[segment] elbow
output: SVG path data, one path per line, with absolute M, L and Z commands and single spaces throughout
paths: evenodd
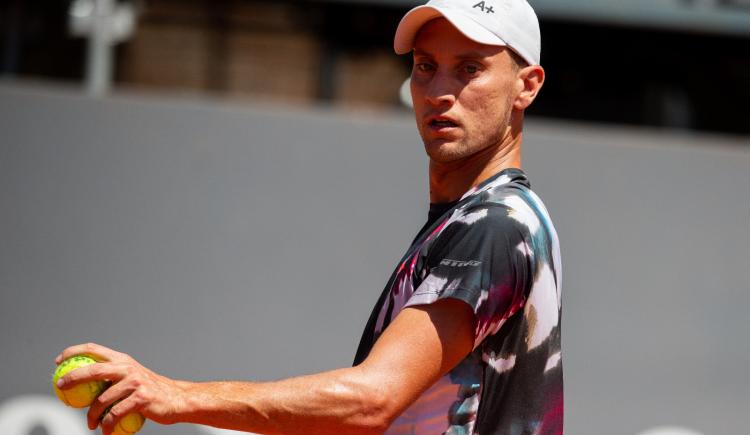
M 362 418 L 357 433 L 368 435 L 381 435 L 389 428 L 392 422 L 396 417 L 392 411 L 393 407 L 391 405 L 388 395 L 381 391 L 371 391 L 363 402 L 363 407 Z
M 353 411 L 343 423 L 343 427 L 339 427 L 338 433 L 341 434 L 343 429 L 343 433 L 357 435 L 381 435 L 388 429 L 395 418 L 392 401 L 387 393 L 377 388 L 359 386 L 356 396 L 356 406 L 350 409 Z
M 364 372 L 361 367 L 354 367 L 345 371 L 345 375 L 341 382 L 336 388 L 339 403 L 348 403 L 340 409 L 342 419 L 338 420 L 338 428 L 336 432 L 340 435 L 346 434 L 363 435 L 381 435 L 389 429 L 392 423 L 400 414 L 403 409 L 398 402 L 398 394 L 388 387 L 389 383 L 384 383 L 382 379 Z

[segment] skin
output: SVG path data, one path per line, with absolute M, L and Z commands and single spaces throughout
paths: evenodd
M 99 362 L 73 371 L 59 380 L 58 387 L 64 389 L 95 380 L 108 380 L 113 383 L 90 407 L 87 415 L 89 428 L 93 430 L 101 424 L 102 435 L 110 435 L 120 418 L 137 411 L 148 419 L 161 424 L 192 423 L 228 429 L 268 434 L 380 434 L 428 388 L 465 358 L 473 348 L 474 318 L 471 308 L 463 302 L 450 299 L 402 310 L 378 340 L 366 360 L 358 366 L 273 382 L 260 383 L 239 381 L 217 382 L 190 382 L 168 378 L 143 366 L 129 355 L 92 343 L 70 346 L 55 358 L 56 363 L 77 354 L 88 354 Z M 532 103 L 543 83 L 544 73 L 539 65 L 519 68 L 506 48 L 478 44 L 467 39 L 442 18 L 426 23 L 416 38 L 412 89 L 417 125 L 430 159 L 430 197 L 432 202 L 445 202 L 457 199 L 470 188 L 506 167 L 520 167 L 523 111 Z M 449 117 L 455 124 L 449 128 L 434 128 L 429 121 L 437 116 Z M 99 421 L 104 409 L 119 400 L 103 420 Z

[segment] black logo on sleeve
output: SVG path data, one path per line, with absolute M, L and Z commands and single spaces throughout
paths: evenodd
M 440 265 L 452 267 L 473 267 L 481 265 L 481 261 L 471 260 L 467 261 L 463 261 L 447 259 L 443 259 L 440 263 Z

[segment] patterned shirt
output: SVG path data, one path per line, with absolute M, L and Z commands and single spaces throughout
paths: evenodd
M 366 325 L 354 363 L 358 364 L 366 358 L 379 336 L 405 307 L 428 304 L 444 298 L 455 298 L 468 304 L 475 314 L 474 349 L 467 357 L 420 396 L 389 428 L 387 434 L 500 434 L 504 435 L 563 434 L 563 385 L 561 351 L 561 267 L 558 238 L 545 207 L 533 191 L 524 172 L 515 168 L 504 170 L 472 189 L 440 216 L 429 221 L 415 239 L 391 276 Z

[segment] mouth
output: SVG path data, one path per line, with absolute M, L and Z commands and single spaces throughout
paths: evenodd
M 443 131 L 455 128 L 459 126 L 459 124 L 451 119 L 446 117 L 438 116 L 440 117 L 434 117 L 429 120 L 427 124 L 432 129 L 436 131 Z

